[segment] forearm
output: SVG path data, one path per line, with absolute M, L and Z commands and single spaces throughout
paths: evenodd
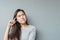
M 5 31 L 4 40 L 8 40 L 8 33 L 6 32 Z
M 8 35 L 9 29 L 9 25 L 8 25 L 4 36 L 4 40 L 8 40 Z

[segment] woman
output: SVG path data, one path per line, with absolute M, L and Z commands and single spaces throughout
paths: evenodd
M 4 36 L 4 40 L 35 40 L 36 34 L 36 28 L 33 26 L 29 24 L 28 25 L 27 18 L 27 17 L 24 10 L 20 9 L 17 9 L 15 12 L 13 19 L 8 22 L 7 28 Z

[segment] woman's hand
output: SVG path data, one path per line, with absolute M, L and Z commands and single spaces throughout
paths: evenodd
M 9 26 L 13 26 L 11 25 L 15 24 L 16 20 L 15 22 L 15 19 L 13 19 L 9 21 L 8 24 Z

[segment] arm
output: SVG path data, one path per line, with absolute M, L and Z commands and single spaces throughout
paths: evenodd
M 4 39 L 4 40 L 8 40 L 8 36 L 9 28 L 10 28 L 8 24 L 7 27 L 7 28 L 5 32 Z
M 8 33 L 10 29 L 10 26 L 11 28 L 14 23 L 15 25 L 16 20 L 15 22 L 15 17 L 14 19 L 9 21 L 7 27 L 4 37 L 4 40 L 8 40 Z
M 36 28 L 35 28 L 30 32 L 29 39 L 30 40 L 35 40 L 36 34 Z

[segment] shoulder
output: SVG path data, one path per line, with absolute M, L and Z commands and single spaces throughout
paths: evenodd
M 31 30 L 35 30 L 36 32 L 36 26 L 32 25 L 29 25 Z

